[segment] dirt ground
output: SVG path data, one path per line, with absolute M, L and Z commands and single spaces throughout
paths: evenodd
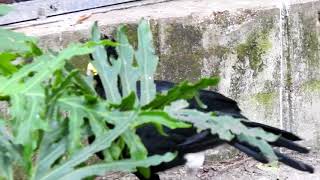
M 307 163 L 315 167 L 315 173 L 311 174 L 303 172 L 298 171 L 289 167 L 282 165 L 279 166 L 279 168 L 269 168 L 266 166 L 261 166 L 262 164 L 242 154 L 239 154 L 230 159 L 210 162 L 206 161 L 204 166 L 195 173 L 197 174 L 192 177 L 187 173 L 186 168 L 180 167 L 172 169 L 160 174 L 161 180 L 183 180 L 187 179 L 202 180 L 320 180 L 320 153 L 314 152 L 306 155 L 296 154 L 287 154 L 292 157 L 298 160 L 302 160 Z M 137 180 L 134 175 L 123 173 L 112 173 L 102 177 L 96 179 L 102 180 L 104 179 L 127 180 Z

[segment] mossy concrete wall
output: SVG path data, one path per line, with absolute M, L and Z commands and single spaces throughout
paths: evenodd
M 58 17 L 54 17 L 51 23 L 43 24 L 35 22 L 22 25 L 15 30 L 40 37 L 40 41 L 43 46 L 58 49 L 64 47 L 70 42 L 86 40 L 89 36 L 89 29 L 94 21 L 98 21 L 104 33 L 112 35 L 119 24 L 124 23 L 128 25 L 130 41 L 134 42 L 136 38 L 135 29 L 140 18 L 150 19 L 154 36 L 155 44 L 160 60 L 157 78 L 178 82 L 186 79 L 194 82 L 201 77 L 212 76 L 220 76 L 222 80 L 217 90 L 222 93 L 237 100 L 244 114 L 252 120 L 265 123 L 292 131 L 300 135 L 308 146 L 320 148 L 320 95 L 319 22 L 320 0 L 302 0 L 298 1 L 260 0 L 178 0 L 111 11 L 86 12 L 89 18 L 80 23 L 76 21 L 80 14 Z M 85 68 L 87 61 L 84 57 L 82 61 L 73 61 L 80 67 Z

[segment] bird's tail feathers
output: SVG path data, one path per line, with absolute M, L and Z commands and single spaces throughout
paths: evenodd
M 261 154 L 260 150 L 257 148 L 250 145 L 246 143 L 238 142 L 231 142 L 233 143 L 228 143 L 244 153 L 262 163 L 266 163 L 269 162 L 267 158 Z M 305 171 L 311 173 L 315 172 L 314 171 L 313 167 L 300 161 L 296 160 L 293 159 L 284 154 L 283 154 L 276 150 L 274 150 L 274 152 L 278 158 L 278 161 L 283 163 L 295 169 L 302 170 L 300 171 Z
M 259 127 L 268 132 L 278 135 L 280 135 L 285 138 L 292 141 L 297 141 L 302 140 L 301 138 L 294 134 L 290 132 L 277 128 L 263 124 L 257 122 L 249 121 L 242 121 L 242 123 L 248 127 L 254 128 L 255 127 Z

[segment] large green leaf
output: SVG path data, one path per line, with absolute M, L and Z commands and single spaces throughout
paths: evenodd
M 126 144 L 128 145 L 130 154 L 132 159 L 137 159 L 135 160 L 144 159 L 147 157 L 147 151 L 142 142 L 139 136 L 132 130 L 127 130 L 122 136 L 123 139 Z
M 143 109 L 151 109 L 149 108 L 156 109 L 162 108 L 165 106 L 179 99 L 190 99 L 196 96 L 199 90 L 201 90 L 211 86 L 216 86 L 219 82 L 219 78 L 212 77 L 214 78 L 204 78 L 202 79 L 198 82 L 194 84 L 190 83 L 186 81 L 180 83 L 176 86 L 168 91 L 167 93 L 163 94 L 157 94 L 156 98 L 153 100 L 148 104 L 143 107 Z
M 12 119 L 10 122 L 12 126 L 12 130 L 14 133 L 14 142 L 23 146 L 23 156 L 24 160 L 27 164 L 25 165 L 29 173 L 32 168 L 32 158 L 35 152 L 34 151 L 37 147 L 37 143 L 39 139 L 38 131 L 47 129 L 47 123 L 41 118 L 40 114 L 42 113 L 43 101 L 40 99 L 32 97 L 25 97 L 20 94 L 16 94 L 11 97 L 11 104 L 10 108 Z
M 39 179 L 47 173 L 48 173 L 50 169 L 54 164 L 54 162 L 62 156 L 66 152 L 67 148 L 67 138 L 63 136 L 66 128 L 60 125 L 61 126 L 53 127 L 52 126 L 52 130 L 45 132 L 45 133 L 41 142 L 39 150 L 36 161 L 35 162 L 36 166 L 33 172 L 32 178 L 30 179 Z
M 61 178 L 62 180 L 79 179 L 83 179 L 83 178 L 95 175 L 103 175 L 107 172 L 113 171 L 117 171 L 132 172 L 136 170 L 136 167 L 145 167 L 154 166 L 159 164 L 163 162 L 167 162 L 171 161 L 175 158 L 175 154 L 169 153 L 165 154 L 161 156 L 159 155 L 155 155 L 142 160 L 124 160 L 112 162 L 113 163 L 100 164 L 89 166 L 82 168 L 80 168 L 68 174 L 67 174 Z
M 64 67 L 65 61 L 70 59 L 74 56 L 87 54 L 93 51 L 93 48 L 90 48 L 84 45 L 78 44 L 73 44 L 64 50 L 57 56 L 53 56 L 43 55 L 35 58 L 34 63 L 28 64 L 23 67 L 11 77 L 6 78 L 4 77 L 0 77 L 0 82 L 2 85 L 0 88 L 0 96 L 2 96 L 20 93 L 24 93 L 34 88 L 40 84 L 44 81 L 49 79 L 55 71 Z M 30 74 L 33 74 L 33 76 L 29 77 Z
M 272 142 L 278 139 L 279 136 L 266 132 L 259 128 L 249 128 L 242 124 L 240 118 L 234 118 L 230 116 L 214 116 L 209 113 L 205 113 L 192 109 L 185 109 L 188 105 L 187 101 L 180 100 L 173 103 L 169 106 L 165 107 L 165 111 L 171 116 L 178 119 L 191 123 L 200 130 L 210 129 L 212 134 L 218 134 L 220 138 L 224 140 L 229 141 L 237 137 L 241 141 L 246 142 L 254 146 L 259 148 L 262 153 L 272 161 L 278 159 L 274 152 L 272 148 L 267 142 Z
M 137 127 L 144 124 L 153 123 L 161 125 L 163 125 L 172 129 L 179 128 L 187 128 L 191 126 L 191 125 L 178 120 L 171 117 L 165 112 L 161 111 L 146 111 L 139 113 L 139 115 L 138 120 L 133 123 L 133 126 Z
M 9 131 L 8 133 L 5 126 L 5 121 L 1 119 L 0 122 L 0 177 L 2 177 L 9 180 L 13 180 L 13 164 L 16 162 L 20 162 L 21 164 L 21 160 L 20 153 L 16 146 L 12 142 L 11 135 L 9 135 Z
M 32 43 L 33 45 L 36 41 L 36 39 L 32 37 L 29 37 L 21 33 L 16 32 L 1 28 L 0 29 L 0 52 L 14 52 L 21 55 L 32 52 Z
M 139 72 L 137 68 L 133 66 L 134 51 L 132 46 L 129 43 L 125 30 L 126 30 L 125 26 L 120 26 L 117 31 L 117 40 L 120 44 L 120 45 L 116 47 L 117 52 L 119 55 L 117 60 L 121 62 L 121 66 L 120 75 L 121 82 L 122 96 L 126 97 L 127 96 L 132 92 L 136 92 L 136 83 L 139 77 Z
M 1 119 L 0 122 L 0 147 L 2 148 L 0 148 L 2 152 L 6 152 L 5 155 L 7 156 L 9 155 L 12 160 L 21 163 L 22 159 L 21 155 L 20 157 L 21 151 L 21 146 L 17 145 L 18 144 L 13 144 L 13 137 L 10 131 L 6 126 L 8 126 L 9 125 L 4 122 L 6 121 Z
M 102 83 L 107 99 L 112 103 L 113 103 L 117 104 L 121 102 L 121 97 L 118 88 L 118 77 L 120 70 L 121 66 L 121 62 L 119 61 L 113 61 L 115 62 L 111 66 L 108 62 L 108 57 L 103 45 L 95 46 L 95 50 L 92 54 L 94 60 L 92 61 L 92 65 L 94 66 L 98 73 Z M 94 26 L 93 24 L 91 35 L 92 33 L 92 41 L 96 42 L 100 41 L 101 32 L 100 31 L 98 27 L 97 22 L 95 22 Z
M 125 116 L 121 117 L 125 120 L 118 122 L 115 128 L 107 132 L 101 136 L 96 139 L 92 144 L 85 147 L 79 151 L 75 153 L 72 157 L 61 165 L 57 167 L 47 174 L 44 176 L 40 178 L 43 180 L 54 180 L 59 179 L 69 173 L 73 171 L 76 166 L 82 163 L 95 153 L 107 148 L 110 147 L 111 143 L 130 127 L 130 123 L 131 123 L 135 120 L 137 116 L 137 112 L 132 112 L 128 115 L 130 116 Z M 119 118 L 119 113 L 118 116 Z
M 82 143 L 81 140 L 81 128 L 84 122 L 84 118 L 86 114 L 82 111 L 81 110 L 73 109 L 74 110 L 69 112 L 70 114 L 68 120 L 69 123 L 68 128 L 69 126 L 68 142 L 69 148 L 68 146 L 69 152 L 69 153 L 73 154 L 75 152 L 80 148 Z
M 47 125 L 47 123 L 43 121 L 43 120 L 40 115 L 42 113 L 43 101 L 43 100 L 34 97 L 30 97 L 22 96 L 21 94 L 17 94 L 11 97 L 11 108 L 10 106 L 11 115 L 13 120 L 12 120 L 15 124 L 13 131 L 15 134 L 15 142 L 18 144 L 32 144 L 34 140 L 32 136 L 34 131 L 40 129 L 46 129 Z
M 156 88 L 154 82 L 154 76 L 158 62 L 158 58 L 155 54 L 155 50 L 153 47 L 152 33 L 150 27 L 149 23 L 148 21 L 144 19 L 140 21 L 138 28 L 138 49 L 135 54 L 136 59 L 140 73 L 140 88 L 141 92 L 140 101 L 141 105 L 145 105 L 152 101 L 155 97 L 156 93 Z
M 6 179 L 7 180 L 14 180 L 13 175 L 13 162 L 11 160 L 4 152 L 0 151 L 0 177 L 2 177 Z

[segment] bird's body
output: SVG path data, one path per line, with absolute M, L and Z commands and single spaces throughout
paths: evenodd
M 262 154 L 259 149 L 247 143 L 241 142 L 236 138 L 230 142 L 228 141 L 221 140 L 218 135 L 212 135 L 208 129 L 197 133 L 196 127 L 171 129 L 164 126 L 164 131 L 167 135 L 166 137 L 159 133 L 153 125 L 144 125 L 146 126 L 139 127 L 136 132 L 145 146 L 148 152 L 148 155 L 163 154 L 167 152 L 178 152 L 178 154 L 173 161 L 150 167 L 151 172 L 151 176 L 149 179 L 155 180 L 160 178 L 155 174 L 180 165 L 186 165 L 195 166 L 203 163 L 203 151 L 214 148 L 223 144 L 228 144 L 234 147 L 252 157 L 258 161 L 266 164 L 269 160 L 264 156 Z M 277 141 L 270 143 L 272 145 L 276 147 L 283 147 L 302 153 L 308 153 L 309 150 L 293 142 L 301 140 L 298 136 L 286 131 L 260 123 L 250 121 L 242 115 L 240 109 L 235 101 L 217 92 L 205 90 L 201 90 L 199 93 L 199 99 L 208 107 L 204 109 L 205 108 L 200 107 L 195 99 L 188 100 L 190 108 L 205 112 L 216 112 L 217 115 L 225 115 L 243 119 L 242 123 L 248 127 L 259 127 L 266 131 L 280 136 Z M 300 170 L 309 172 L 313 172 L 313 168 L 310 166 L 298 161 L 292 159 L 281 153 L 276 150 L 273 150 L 279 159 L 279 161 L 287 165 Z M 157 92 L 161 93 L 162 92 L 167 91 L 176 84 L 166 81 L 155 80 Z M 104 96 L 103 88 L 99 84 L 96 88 L 99 95 Z M 136 171 L 136 176 L 141 180 L 145 180 L 145 177 L 144 177 Z M 140 92 L 139 88 L 137 88 L 137 93 L 139 97 Z M 99 157 L 103 158 L 102 153 Z M 139 82 L 136 86 L 139 87 Z

